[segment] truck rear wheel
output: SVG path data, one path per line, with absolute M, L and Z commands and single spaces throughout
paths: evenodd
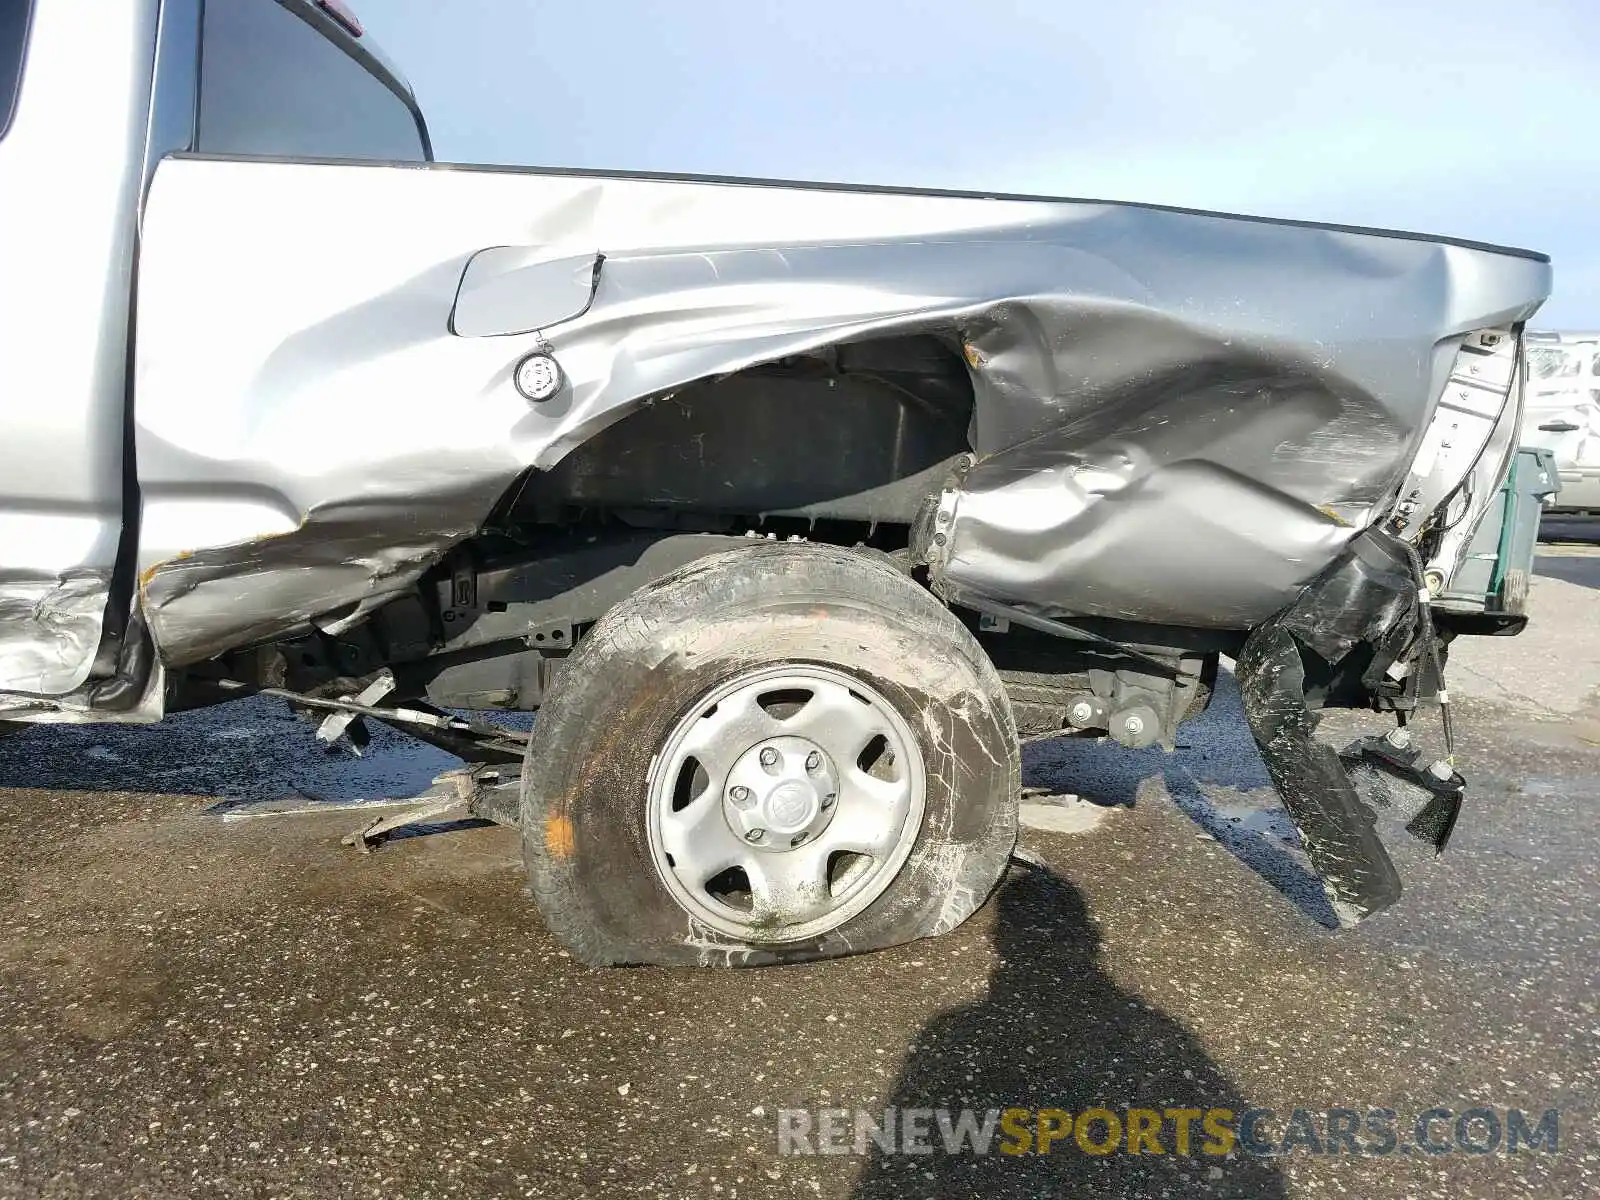
M 1009 702 L 997 673 L 967 629 L 923 589 L 883 560 L 829 546 L 760 544 L 698 561 L 642 589 L 613 608 L 582 640 L 538 714 L 523 778 L 523 846 L 532 892 L 551 931 L 590 964 L 759 965 L 833 957 L 902 943 L 954 929 L 982 903 L 1004 870 L 1016 838 L 1019 756 Z

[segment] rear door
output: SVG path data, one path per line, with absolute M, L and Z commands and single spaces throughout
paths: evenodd
M 5 0 L 0 5 L 0 716 L 61 704 L 84 706 L 87 685 L 114 675 L 134 607 L 136 556 L 152 500 L 138 477 L 129 411 L 130 371 L 144 327 L 162 324 L 132 302 L 147 272 L 192 239 L 182 229 L 153 254 L 148 232 L 160 163 L 169 154 L 198 151 L 248 173 L 244 158 L 421 161 L 430 156 L 426 133 L 407 90 L 362 38 L 360 26 L 337 0 L 205 0 L 130 0 L 90 5 L 81 0 Z M 195 311 L 226 300 L 210 288 L 183 287 L 182 308 L 168 313 L 182 356 L 194 353 L 184 329 Z M 293 241 L 296 227 L 341 219 L 338 213 L 280 213 L 278 233 Z M 230 244 L 247 245 L 265 230 L 230 228 Z
M 90 7 L 72 0 L 9 0 L 0 6 L 0 690 L 58 697 L 87 680 L 102 646 L 102 626 L 113 594 L 123 530 L 127 331 L 138 196 L 145 157 L 158 0 L 128 0 Z M 0 696 L 0 712 L 18 706 Z

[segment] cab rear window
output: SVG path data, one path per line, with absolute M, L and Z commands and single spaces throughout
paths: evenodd
M 31 10 L 31 0 L 0 0 L 0 138 L 9 130 L 20 86 Z
M 415 112 L 398 94 L 290 6 L 270 0 L 207 0 L 204 12 L 197 147 L 201 152 L 273 157 L 419 161 L 427 157 Z

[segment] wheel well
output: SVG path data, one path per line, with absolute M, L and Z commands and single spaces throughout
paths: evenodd
M 651 399 L 571 452 L 550 470 L 527 475 L 495 516 L 499 527 L 569 524 L 573 510 L 609 512 L 636 524 L 654 524 L 665 514 L 680 528 L 688 515 L 729 518 L 753 528 L 772 517 L 909 525 L 925 495 L 938 489 L 953 460 L 967 450 L 973 403 L 972 384 L 957 350 L 934 336 L 908 336 L 843 344 L 706 381 Z

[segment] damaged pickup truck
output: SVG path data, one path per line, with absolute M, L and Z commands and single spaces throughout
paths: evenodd
M 1341 921 L 1393 905 L 1401 890 L 1372 805 L 1401 806 L 1413 832 L 1442 848 L 1465 787 L 1450 761 L 1420 762 L 1404 727 L 1421 704 L 1438 702 L 1450 638 L 1519 629 L 1520 613 L 1441 602 L 1509 467 L 1522 408 L 1522 329 L 1551 288 L 1544 255 L 1446 238 L 1082 200 L 438 164 L 411 91 L 341 2 L 295 0 L 12 0 L 0 22 L 0 722 L 153 722 L 174 711 L 265 692 L 320 715 L 329 740 L 382 720 L 462 754 L 472 811 L 521 827 L 533 897 L 552 931 L 589 963 L 771 964 L 861 951 L 950 930 L 983 904 L 1016 840 L 1020 742 L 1075 732 L 1138 748 L 1165 745 L 1209 700 L 1221 656 L 1233 658 L 1253 735 Z M 1390 728 L 1338 753 L 1313 736 L 1321 706 L 1365 707 Z M 539 711 L 531 738 L 484 722 L 494 708 Z

